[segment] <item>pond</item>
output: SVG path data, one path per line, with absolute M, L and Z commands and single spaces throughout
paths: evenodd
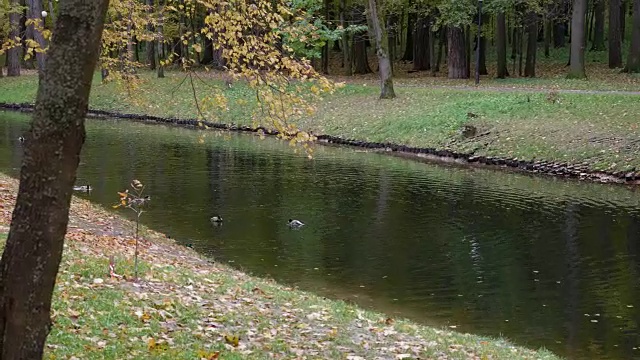
M 494 171 L 429 164 L 351 149 L 316 146 L 313 161 L 283 142 L 254 136 L 211 131 L 205 132 L 111 120 L 87 120 L 87 137 L 78 174 L 78 185 L 90 184 L 95 191 L 80 195 L 109 208 L 133 178 L 146 184 L 153 203 L 141 221 L 204 253 L 254 274 L 267 277 L 330 297 L 349 301 L 399 317 L 406 317 L 428 325 L 451 327 L 458 331 L 506 337 L 523 346 L 544 347 L 569 358 L 627 359 L 640 356 L 638 330 L 640 315 L 640 198 L 633 188 L 583 183 Z M 18 175 L 22 148 L 17 139 L 28 127 L 28 116 L 0 112 L 0 171 Z M 290 217 L 308 224 L 296 232 L 285 226 Z M 208 218 L 220 214 L 225 220 L 222 226 L 212 226 Z

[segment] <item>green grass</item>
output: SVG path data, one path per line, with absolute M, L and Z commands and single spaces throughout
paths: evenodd
M 377 84 L 365 82 L 361 84 L 349 84 L 319 104 L 319 112 L 314 117 L 301 120 L 297 125 L 303 129 L 321 133 L 378 142 L 394 142 L 413 146 L 430 147 L 468 152 L 473 151 L 479 155 L 492 155 L 575 163 L 587 162 L 596 170 L 625 170 L 632 167 L 640 167 L 640 149 L 637 116 L 640 111 L 640 96 L 616 94 L 553 93 L 547 90 L 526 92 L 486 90 L 468 90 L 448 88 L 410 87 L 397 87 L 398 98 L 392 101 L 377 100 L 378 91 Z M 169 71 L 167 79 L 156 79 L 149 73 L 141 74 L 145 81 L 132 98 L 113 84 L 101 84 L 97 78 L 91 92 L 90 108 L 186 118 L 197 117 L 197 112 L 189 80 L 183 82 L 184 74 Z M 221 90 L 229 100 L 227 110 L 205 109 L 208 117 L 216 121 L 252 125 L 251 114 L 257 105 L 253 93 L 241 83 L 235 83 L 232 89 Z M 0 79 L 0 102 L 33 102 L 38 81 L 35 75 Z M 199 99 L 211 93 L 222 83 L 209 76 L 193 81 Z M 466 140 L 458 132 L 464 124 L 475 126 L 481 135 Z M 473 113 L 478 117 L 468 118 L 467 113 Z M 565 84 L 572 81 L 562 80 Z

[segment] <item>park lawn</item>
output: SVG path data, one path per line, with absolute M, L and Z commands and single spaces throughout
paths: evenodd
M 389 101 L 377 100 L 378 88 L 375 80 L 350 83 L 318 104 L 318 113 L 312 117 L 300 120 L 297 124 L 301 129 L 324 134 L 375 142 L 390 142 L 408 145 L 530 160 L 534 159 L 566 163 L 586 163 L 594 170 L 627 170 L 640 167 L 640 132 L 637 125 L 640 114 L 640 95 L 632 94 L 592 92 L 594 89 L 581 92 L 566 92 L 575 81 L 563 81 L 559 91 L 555 85 L 541 90 L 525 86 L 516 88 L 487 86 L 488 88 L 452 87 L 448 81 L 438 88 L 432 80 L 425 85 L 409 84 L 395 88 L 399 98 Z M 238 81 L 229 90 L 223 86 L 219 76 L 203 73 L 190 78 L 179 72 L 167 72 L 167 79 L 157 79 L 148 71 L 140 74 L 144 80 L 136 91 L 129 93 L 112 83 L 101 85 L 97 73 L 91 93 L 90 108 L 96 109 L 170 117 L 193 118 L 198 116 L 192 91 L 195 89 L 198 100 L 218 90 L 229 99 L 226 110 L 210 108 L 204 110 L 207 117 L 217 122 L 256 125 L 251 116 L 257 106 L 254 93 Z M 33 102 L 37 88 L 37 76 L 29 75 L 16 78 L 0 79 L 0 102 Z M 478 128 L 477 136 L 466 139 L 458 132 L 464 124 Z
M 45 359 L 124 359 L 129 358 L 178 359 L 254 359 L 302 357 L 332 359 L 414 358 L 449 359 L 560 359 L 544 349 L 535 351 L 516 346 L 503 339 L 493 339 L 423 326 L 401 319 L 394 319 L 339 301 L 333 301 L 285 286 L 268 279 L 257 278 L 200 256 L 194 250 L 177 245 L 163 235 L 144 228 L 141 250 L 140 281 L 136 283 L 108 276 L 109 255 L 115 257 L 117 274 L 132 278 L 133 239 L 131 235 L 113 235 L 117 233 L 131 234 L 134 224 L 81 199 L 73 198 L 70 216 L 70 224 L 53 300 L 53 328 L 47 342 Z M 0 174 L 0 241 L 4 245 L 18 184 L 16 180 Z

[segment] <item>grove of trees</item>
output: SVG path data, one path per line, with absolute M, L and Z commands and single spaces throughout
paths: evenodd
M 454 79 L 469 78 L 479 44 L 479 74 L 487 75 L 487 58 L 495 63 L 492 76 L 503 78 L 511 75 L 535 77 L 539 50 L 548 58 L 551 48 L 569 48 L 567 75 L 574 78 L 586 78 L 585 52 L 608 51 L 608 66 L 628 72 L 640 72 L 640 0 L 483 0 L 482 14 L 478 14 L 478 0 L 294 0 L 282 4 L 287 10 L 271 8 L 272 13 L 283 17 L 287 25 L 274 28 L 287 52 L 299 59 L 311 59 L 313 66 L 319 73 L 349 76 L 379 71 L 385 89 L 382 97 L 393 97 L 391 76 L 398 61 L 411 62 L 410 71 L 430 71 L 434 74 L 445 70 L 448 77 Z M 252 2 L 236 2 L 207 6 L 200 0 L 119 0 L 112 2 L 106 20 L 101 62 L 103 68 L 118 69 L 123 73 L 133 74 L 135 68 L 144 66 L 157 71 L 162 78 L 165 66 L 205 66 L 216 69 L 224 69 L 233 64 L 222 53 L 242 44 L 228 43 L 224 40 L 226 29 L 217 27 L 224 21 L 224 7 L 241 5 L 248 6 Z M 49 0 L 3 0 L 0 4 L 0 42 L 4 43 L 0 63 L 5 63 L 7 76 L 19 76 L 21 67 L 43 69 L 45 53 L 37 50 L 46 47 L 47 37 L 42 30 L 52 28 L 58 12 L 57 3 Z M 479 38 L 477 24 L 480 16 L 483 23 Z M 375 49 L 376 60 L 372 62 L 370 49 Z M 37 20 L 44 20 L 43 26 L 33 26 Z M 42 9 L 48 9 L 48 15 L 42 18 Z

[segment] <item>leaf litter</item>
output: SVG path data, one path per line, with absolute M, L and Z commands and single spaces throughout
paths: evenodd
M 70 213 L 70 220 L 63 257 L 57 279 L 52 312 L 53 327 L 46 346 L 45 359 L 246 359 L 558 359 L 545 349 L 535 351 L 515 346 L 503 339 L 491 339 L 428 327 L 370 312 L 340 301 L 332 301 L 279 284 L 271 280 L 256 278 L 201 256 L 191 249 L 178 245 L 162 234 L 143 228 L 140 245 L 140 279 L 133 283 L 133 223 L 74 196 Z M 7 233 L 18 184 L 16 180 L 0 174 L 0 232 Z

